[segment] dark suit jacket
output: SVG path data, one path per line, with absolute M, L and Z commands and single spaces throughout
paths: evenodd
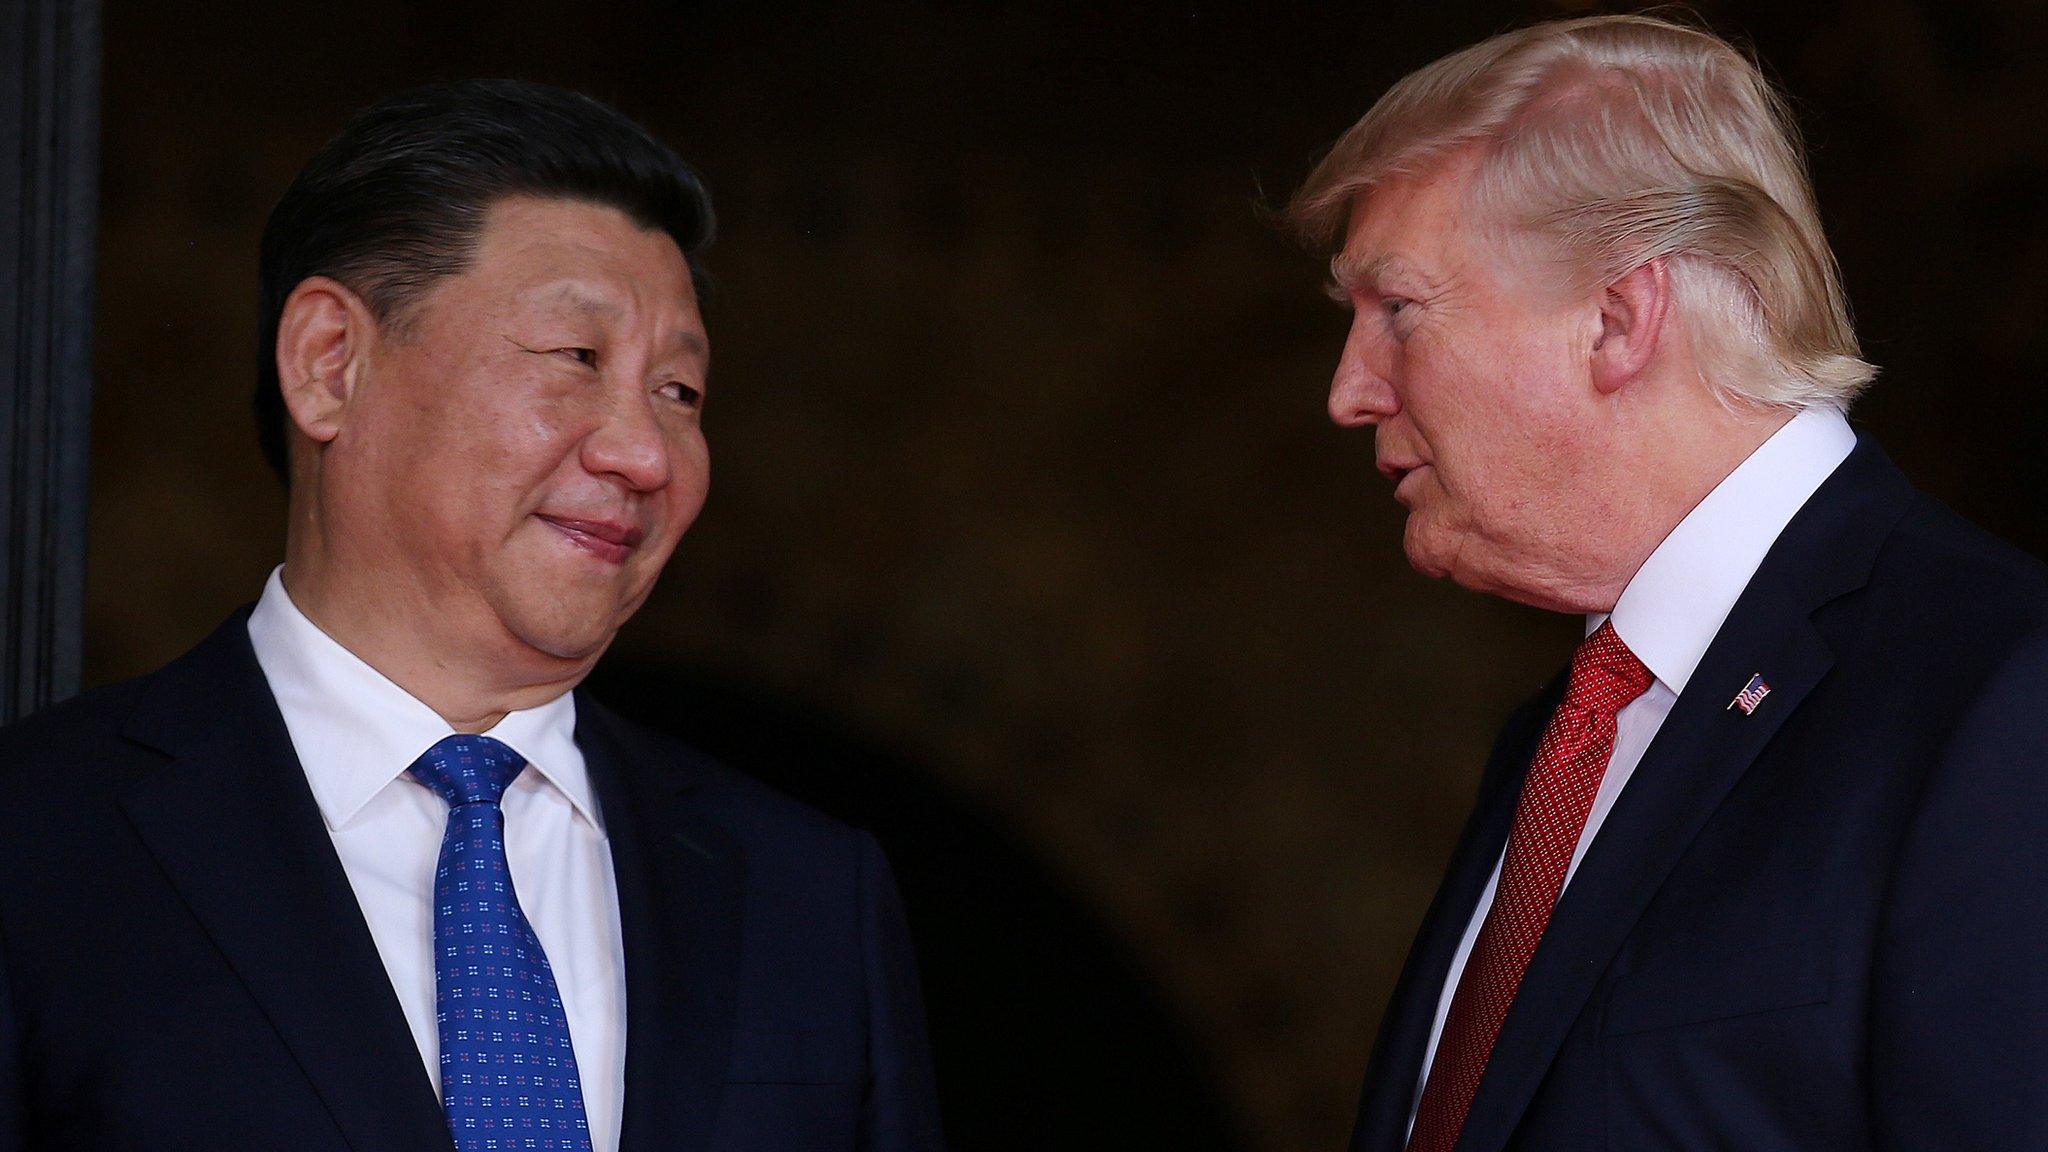
M 2048 1148 L 2048 631 L 2048 570 L 1919 495 L 1867 437 L 1788 525 L 1717 635 L 1559 901 L 1506 1020 L 1457 1147 L 1460 1151 L 1620 1149 L 1839 1152 L 1862 1149 L 2020 1150 Z M 1397 985 L 1367 1073 L 1353 1152 L 1395 1152 L 1401 1145 L 1435 1008 L 1453 953 L 1503 845 L 1535 741 L 1562 693 L 1561 677 L 1508 722 L 1484 775 L 1478 800 Z M 1752 716 L 1727 707 L 1754 673 L 1772 688 Z
M 0 1149 L 431 1152 L 452 1147 L 436 1096 L 247 638 L 245 611 L 161 672 L 83 696 L 0 732 Z M 628 1020 L 622 1152 L 939 1148 L 940 1139 L 916 975 L 894 883 L 873 841 L 579 698 L 577 736 L 607 824 L 620 901 Z

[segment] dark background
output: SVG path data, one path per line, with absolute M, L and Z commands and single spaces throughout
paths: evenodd
M 1392 79 L 1504 26 L 1593 7 L 1544 3 L 1117 6 L 399 2 L 177 4 L 106 0 L 104 171 L 86 673 L 95 684 L 168 660 L 254 594 L 281 553 L 281 502 L 251 435 L 255 244 L 265 212 L 300 163 L 360 104 L 426 78 L 510 74 L 583 88 L 646 122 L 705 170 L 725 220 L 711 269 L 713 501 L 596 681 L 602 695 L 878 832 L 899 867 L 922 952 L 949 1121 L 958 1148 L 1330 1149 L 1340 1145 L 1379 1010 L 1468 801 L 1493 725 L 1564 660 L 1574 624 L 1423 581 L 1400 559 L 1398 509 L 1372 468 L 1370 438 L 1328 426 L 1322 400 L 1346 319 L 1318 294 L 1321 270 L 1262 217 Z M 2031 3 L 1707 3 L 1705 19 L 1755 48 L 1792 95 L 1810 137 L 1818 194 L 1880 383 L 1855 415 L 1926 488 L 2037 553 L 2046 552 L 2048 304 L 2048 23 Z

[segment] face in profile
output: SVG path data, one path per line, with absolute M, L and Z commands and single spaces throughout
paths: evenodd
M 1574 463 L 1594 439 L 1596 401 L 1584 358 L 1597 332 L 1597 314 L 1536 286 L 1494 243 L 1490 232 L 1472 224 L 1463 171 L 1455 169 L 1434 178 L 1395 181 L 1362 197 L 1354 207 L 1343 250 L 1333 264 L 1338 289 L 1355 314 L 1328 398 L 1332 417 L 1342 426 L 1374 426 L 1377 467 L 1395 485 L 1394 496 L 1409 512 L 1403 543 L 1411 563 L 1426 575 L 1451 577 L 1467 587 L 1555 608 L 1545 590 L 1562 583 L 1571 558 L 1562 542 L 1591 530 L 1583 475 Z
M 409 309 L 376 328 L 338 431 L 322 458 L 321 514 L 329 532 L 348 534 L 350 563 L 369 565 L 392 594 L 432 605 L 436 627 L 497 642 L 507 637 L 556 658 L 593 659 L 643 601 L 706 496 L 709 460 L 701 424 L 709 351 L 687 263 L 665 231 L 643 228 L 617 209 L 573 200 L 514 197 L 492 206 L 469 266 L 437 283 Z

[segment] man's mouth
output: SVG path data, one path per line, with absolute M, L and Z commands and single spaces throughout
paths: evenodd
M 1382 458 L 1375 461 L 1378 471 L 1397 486 L 1405 476 L 1425 466 L 1424 462 L 1411 458 Z
M 1394 498 L 1405 506 L 1408 502 L 1406 490 L 1408 479 L 1429 466 L 1421 461 L 1382 461 L 1378 463 L 1378 470 L 1394 484 Z
M 538 518 L 563 535 L 572 545 L 597 558 L 614 564 L 623 563 L 644 538 L 644 532 L 636 526 L 617 522 L 553 516 L 537 513 Z

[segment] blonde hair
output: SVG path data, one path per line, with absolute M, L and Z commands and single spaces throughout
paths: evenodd
M 1430 175 L 1454 155 L 1476 150 L 1480 158 L 1468 192 L 1480 220 L 1543 244 L 1564 262 L 1579 288 L 1611 283 L 1652 259 L 1666 260 L 1675 308 L 1704 379 L 1727 395 L 1770 406 L 1845 408 L 1876 372 L 1861 356 L 1835 261 L 1823 235 L 1793 119 L 1785 103 L 1750 59 L 1713 34 L 1651 16 L 1619 15 L 1554 21 L 1499 35 L 1443 58 L 1403 78 L 1339 139 L 1292 200 L 1286 215 L 1307 240 L 1327 248 L 1338 246 L 1355 199 L 1392 179 Z

